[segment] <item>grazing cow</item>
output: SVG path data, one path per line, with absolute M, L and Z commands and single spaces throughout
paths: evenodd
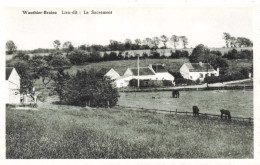
M 224 109 L 220 110 L 221 114 L 221 118 L 224 116 L 226 119 L 227 115 L 229 119 L 231 119 L 231 115 L 229 110 L 225 110 Z
M 199 108 L 197 106 L 193 106 L 193 114 L 194 116 L 198 116 L 199 114 Z
M 178 90 L 173 90 L 172 93 L 172 97 L 175 98 L 179 98 L 179 94 L 180 95 Z

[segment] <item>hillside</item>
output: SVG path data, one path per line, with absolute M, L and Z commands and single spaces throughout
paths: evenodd
M 112 68 L 116 70 L 120 75 L 123 75 L 127 68 L 132 67 L 137 67 L 137 60 L 121 60 L 119 61 L 111 61 L 95 63 L 91 63 L 86 65 L 78 66 L 73 66 L 69 69 L 67 70 L 68 72 L 73 74 L 77 72 L 77 70 L 80 70 L 84 69 L 88 70 L 92 68 L 96 69 L 107 68 Z M 140 67 L 144 67 L 150 65 L 148 64 L 161 63 L 165 64 L 165 67 L 167 70 L 177 72 L 183 64 L 184 63 L 190 61 L 186 58 L 183 58 L 179 59 L 141 59 L 139 65 L 140 63 Z

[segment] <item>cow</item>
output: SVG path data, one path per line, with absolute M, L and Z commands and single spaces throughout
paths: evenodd
M 179 94 L 180 95 L 178 90 L 173 90 L 172 93 L 172 97 L 175 98 L 179 98 Z
M 196 106 L 191 107 L 193 108 L 193 114 L 194 116 L 198 116 L 199 114 L 199 108 Z
M 224 109 L 220 110 L 221 114 L 221 118 L 224 116 L 226 119 L 227 115 L 229 119 L 231 119 L 231 115 L 229 110 L 225 110 Z

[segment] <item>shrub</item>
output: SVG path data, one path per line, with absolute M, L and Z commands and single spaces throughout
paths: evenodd
M 75 65 L 81 64 L 88 61 L 90 59 L 90 55 L 85 52 L 86 51 L 79 50 L 75 50 L 69 54 L 68 53 L 66 57 L 70 60 L 71 64 L 77 64 Z
M 173 86 L 173 85 L 172 81 L 168 80 L 162 80 L 163 84 L 163 86 Z
M 139 87 L 162 87 L 163 85 L 163 81 L 161 80 L 139 80 Z M 138 81 L 137 79 L 133 79 L 129 81 L 129 86 L 136 87 L 138 86 Z

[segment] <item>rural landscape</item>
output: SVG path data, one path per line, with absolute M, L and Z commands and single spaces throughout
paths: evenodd
M 192 39 L 184 35 L 168 35 L 164 34 L 133 39 L 128 37 L 122 41 L 110 38 L 108 44 L 75 44 L 71 41 L 62 42 L 59 38 L 51 41 L 52 48 L 20 49 L 15 40 L 6 40 L 6 83 L 8 90 L 6 109 L 6 159 L 13 159 L 156 159 L 226 158 L 253 159 L 254 153 L 253 74 L 253 42 L 247 36 L 239 35 L 234 35 L 230 32 L 223 31 L 219 37 L 225 43 L 220 47 L 210 47 L 203 43 L 197 43 L 193 46 L 189 45 Z

